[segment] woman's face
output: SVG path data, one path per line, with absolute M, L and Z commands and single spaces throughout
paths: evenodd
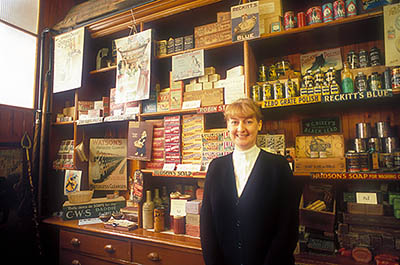
M 238 117 L 234 116 L 229 118 L 227 124 L 228 130 L 232 141 L 237 149 L 244 151 L 252 147 L 256 144 L 257 136 L 260 123 L 256 121 L 258 120 L 254 116 L 250 117 Z

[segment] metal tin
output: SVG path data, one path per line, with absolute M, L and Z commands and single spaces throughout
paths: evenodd
M 364 68 L 369 66 L 369 56 L 367 51 L 362 49 L 359 52 L 359 64 L 360 68 Z
M 360 170 L 359 158 L 359 154 L 357 153 L 353 150 L 349 150 L 345 155 L 347 171 L 350 172 L 359 172 Z
M 263 64 L 261 64 L 259 68 L 258 75 L 258 81 L 261 82 L 265 82 L 267 79 L 267 75 L 266 77 L 267 70 L 265 65 Z
M 381 77 L 377 72 L 373 72 L 370 77 L 370 89 L 374 91 L 374 90 L 378 90 L 382 89 L 382 84 Z
M 356 0 L 346 0 L 346 11 L 347 17 L 356 16 L 357 14 L 357 9 Z
M 359 153 L 359 159 L 360 171 L 364 171 L 362 172 L 368 171 L 370 170 L 369 165 L 369 154 L 366 152 L 362 152 L 364 153 Z
M 304 80 L 304 84 L 306 88 L 310 88 L 314 87 L 314 78 L 311 73 L 311 71 L 307 71 L 307 72 L 303 79 Z
M 345 2 L 342 0 L 336 0 L 338 1 L 334 1 L 333 4 L 334 18 L 335 20 L 342 19 L 346 17 Z
M 400 167 L 400 152 L 397 152 L 393 153 L 393 161 L 394 167 Z
M 306 14 L 303 12 L 299 12 L 297 15 L 297 21 L 298 27 L 302 27 L 306 26 Z
M 256 84 L 252 86 L 252 97 L 253 101 L 255 101 L 256 102 L 261 100 L 261 86 L 257 84 Z
M 382 148 L 384 153 L 394 153 L 396 149 L 397 150 L 399 146 L 398 139 L 397 137 L 385 137 L 387 138 L 382 138 Z
M 370 62 L 371 66 L 377 66 L 381 65 L 380 50 L 378 48 L 374 47 L 372 48 L 371 49 L 369 54 L 370 58 Z
M 380 138 L 369 138 L 368 141 L 369 147 L 371 144 L 374 148 L 376 152 L 380 152 L 382 151 L 382 147 L 381 142 L 379 139 Z
M 333 94 L 338 94 L 340 93 L 340 89 L 338 84 L 337 84 L 336 80 L 333 80 L 330 86 L 330 93 Z
M 388 137 L 391 136 L 390 133 L 390 123 L 385 121 L 378 121 L 380 122 L 376 122 L 375 125 L 377 136 L 377 137 L 382 138 Z
M 156 232 L 160 232 L 165 230 L 165 210 L 163 207 L 159 207 L 154 209 L 154 231 Z
M 314 77 L 315 82 L 323 83 L 324 81 L 324 73 L 319 69 L 318 69 L 315 74 Z
M 367 150 L 367 145 L 368 139 L 360 138 L 355 138 L 354 141 L 354 148 L 357 153 L 366 152 Z
M 329 95 L 330 93 L 330 89 L 327 83 L 328 82 L 324 82 L 322 86 L 322 92 L 321 90 L 322 95 Z
M 380 167 L 385 168 L 393 168 L 394 165 L 393 156 L 391 153 L 380 153 L 379 162 L 380 160 Z
M 329 85 L 333 80 L 337 79 L 336 78 L 336 72 L 334 68 L 332 67 L 331 66 L 325 74 L 325 78 Z
M 323 20 L 324 23 L 333 21 L 333 7 L 332 3 L 327 3 L 322 6 Z
M 320 82 L 316 82 L 315 87 L 314 85 L 314 90 L 313 94 L 317 95 L 321 95 L 322 93 L 322 84 Z
M 371 124 L 369 123 L 357 123 L 356 126 L 356 134 L 357 138 L 365 139 L 366 138 L 370 138 L 371 136 Z
M 400 67 L 395 67 L 394 69 L 393 67 L 392 74 L 392 79 L 391 77 L 392 85 L 392 89 L 400 89 Z
M 301 87 L 300 90 L 300 96 L 308 95 L 308 89 L 305 87 Z
M 273 89 L 271 84 L 267 82 L 266 82 L 262 84 L 262 99 L 265 100 L 269 100 L 274 98 L 274 96 Z
M 386 68 L 384 74 L 384 89 L 391 89 L 392 87 L 392 81 L 391 72 L 390 68 Z
M 273 85 L 274 95 L 274 99 L 280 99 L 284 98 L 283 87 L 282 83 L 278 82 L 280 81 L 278 79 Z
M 285 30 L 288 30 L 296 27 L 296 23 L 295 14 L 293 11 L 286 11 L 284 15 L 284 26 Z
M 359 58 L 357 53 L 355 53 L 352 49 L 347 55 L 347 61 L 350 69 L 360 68 L 359 67 Z
M 323 22 L 322 21 L 322 10 L 320 6 L 316 6 L 308 9 L 306 15 L 307 13 L 307 24 L 310 25 Z
M 297 93 L 297 87 L 295 82 L 290 79 L 288 79 L 285 83 L 285 89 L 284 94 L 285 92 L 285 98 L 296 97 Z
M 356 92 L 360 92 L 367 91 L 368 85 L 367 81 L 367 77 L 365 76 L 363 72 L 359 72 L 355 78 L 355 84 Z

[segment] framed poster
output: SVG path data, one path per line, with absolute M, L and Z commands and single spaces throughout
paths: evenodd
M 198 50 L 178 55 L 172 57 L 172 80 L 175 81 L 192 78 L 202 76 L 204 75 L 204 49 Z
M 231 7 L 231 18 L 232 42 L 242 41 L 257 38 L 260 36 L 259 23 L 259 1 L 255 1 L 244 4 Z
M 136 121 L 130 121 L 128 128 L 128 151 L 127 155 L 129 159 L 139 160 L 144 161 L 150 161 L 151 159 L 152 146 L 153 132 L 153 124 L 150 122 L 140 121 L 142 122 Z
M 75 30 L 59 35 L 54 38 L 54 73 L 53 92 L 55 93 L 75 89 L 81 87 L 82 78 L 83 60 L 84 46 L 85 28 L 82 27 Z
M 82 171 L 78 170 L 67 170 L 65 171 L 64 186 L 64 195 L 66 195 L 69 193 L 77 191 L 80 191 L 81 185 L 81 179 Z
M 300 57 L 301 67 L 301 71 L 302 75 L 306 74 L 309 69 L 314 73 L 317 69 L 321 69 L 325 73 L 331 66 L 336 70 L 340 70 L 343 68 L 341 52 L 341 48 L 335 48 L 331 49 L 313 52 L 301 55 Z
M 392 4 L 394 5 L 384 6 L 384 27 L 385 59 L 385 64 L 387 67 L 394 66 L 400 66 L 400 4 Z
M 97 190 L 127 190 L 127 139 L 119 139 L 90 138 L 89 171 L 89 185 Z
M 149 99 L 150 87 L 151 58 L 152 30 L 148 28 L 148 30 L 115 40 L 117 55 L 116 87 L 115 100 L 115 104 L 124 103 L 141 100 Z

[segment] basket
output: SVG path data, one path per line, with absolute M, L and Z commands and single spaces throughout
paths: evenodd
M 86 190 L 84 191 L 80 191 L 72 192 L 68 194 L 68 200 L 69 202 L 74 204 L 79 203 L 83 203 L 91 201 L 93 194 L 93 190 Z

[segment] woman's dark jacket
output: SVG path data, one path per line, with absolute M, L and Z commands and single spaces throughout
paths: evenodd
M 261 150 L 241 196 L 238 198 L 231 154 L 215 159 L 210 163 L 206 178 L 200 221 L 201 242 L 204 258 L 206 265 L 270 265 L 275 264 L 279 265 L 294 264 L 293 252 L 296 246 L 298 235 L 298 214 L 299 192 L 294 182 L 293 175 L 286 159 L 282 156 L 269 153 Z

